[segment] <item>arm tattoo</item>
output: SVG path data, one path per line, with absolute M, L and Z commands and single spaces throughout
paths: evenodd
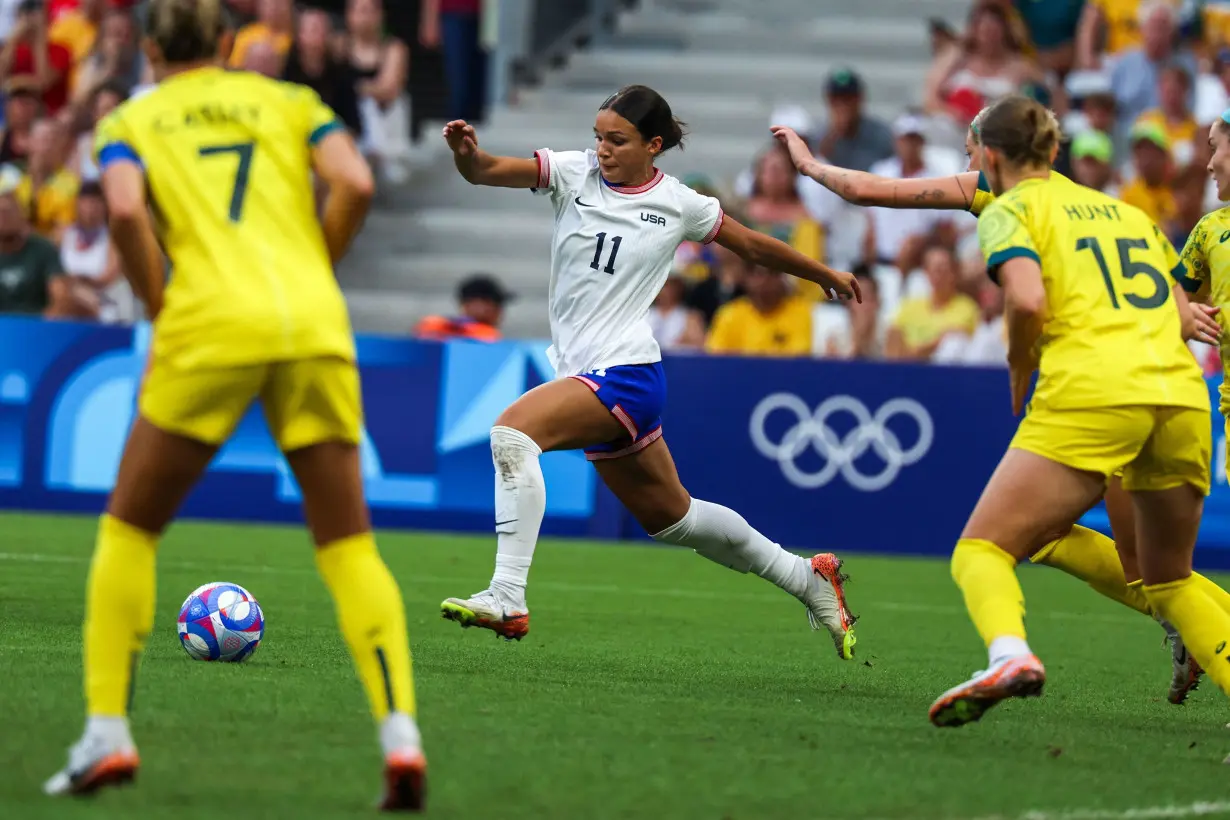
M 973 202 L 966 194 L 961 183 L 959 175 L 955 175 L 954 178 L 961 193 L 963 199 L 966 203 L 967 209 L 973 206 Z

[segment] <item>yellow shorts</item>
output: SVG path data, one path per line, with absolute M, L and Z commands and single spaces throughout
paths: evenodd
M 1209 490 L 1212 442 L 1210 417 L 1208 411 L 1179 407 L 1135 406 L 1071 410 L 1049 410 L 1035 405 L 1020 425 L 1010 446 L 1037 454 L 1075 469 L 1110 476 L 1120 472 L 1125 490 L 1157 491 L 1190 484 L 1207 494 Z
M 139 404 L 140 415 L 159 429 L 216 446 L 226 442 L 255 399 L 261 402 L 270 432 L 284 453 L 329 441 L 360 442 L 363 419 L 358 370 L 354 363 L 338 358 L 316 358 L 218 369 L 181 369 L 154 360 L 142 383 Z

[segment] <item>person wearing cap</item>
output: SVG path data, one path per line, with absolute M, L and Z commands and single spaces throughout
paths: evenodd
M 864 112 L 864 85 L 859 75 L 849 68 L 842 68 L 830 73 L 826 83 L 826 98 L 828 109 L 828 127 L 820 139 L 817 152 L 830 160 L 833 165 L 866 172 L 875 163 L 893 155 L 893 134 L 886 124 Z
M 1172 165 L 1170 157 L 1171 147 L 1165 132 L 1155 124 L 1143 123 L 1133 128 L 1129 136 L 1135 177 L 1122 189 L 1120 199 L 1141 209 L 1160 227 L 1165 230 L 1177 214 L 1177 207 L 1169 185 L 1169 179 Z
M 918 267 L 925 247 L 939 228 L 952 226 L 952 214 L 944 211 L 915 209 L 904 210 L 873 207 L 867 213 L 868 229 L 864 239 L 864 258 L 878 264 L 896 266 L 904 275 Z M 940 176 L 940 170 L 929 166 L 924 157 L 925 137 L 925 123 L 921 116 L 907 112 L 894 121 L 895 156 L 871 166 L 870 173 L 880 177 L 899 179 L 923 178 Z
M 1114 151 L 1112 139 L 1104 132 L 1091 130 L 1077 134 L 1073 139 L 1069 151 L 1072 168 L 1072 177 L 1075 182 L 1119 199 L 1117 187 L 1113 185 L 1114 175 Z
M 485 342 L 496 342 L 502 338 L 499 328 L 502 321 L 504 307 L 513 297 L 494 277 L 484 274 L 476 274 L 463 281 L 458 289 L 460 315 L 455 317 L 431 316 L 424 318 L 415 328 L 414 335 L 421 339 L 440 341 L 464 339 Z

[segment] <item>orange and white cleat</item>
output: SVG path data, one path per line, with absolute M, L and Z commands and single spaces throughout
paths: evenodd
M 1006 699 L 1020 697 L 1035 697 L 1041 695 L 1045 681 L 1045 668 L 1036 656 L 1031 654 L 1007 658 L 996 663 L 988 669 L 978 673 L 971 679 L 947 691 L 932 704 L 929 713 L 930 720 L 936 727 L 956 727 L 978 721 L 987 710 Z
M 79 742 L 70 748 L 68 765 L 48 780 L 43 787 L 44 793 L 50 796 L 90 796 L 104 787 L 126 785 L 134 782 L 139 766 L 139 757 L 130 739 L 110 737 L 97 732 L 87 732 Z
M 402 752 L 397 752 L 386 756 L 384 773 L 385 781 L 385 791 L 380 806 L 380 811 L 418 813 L 424 811 L 426 802 L 426 782 L 427 760 L 421 751 L 415 749 Z
M 812 573 L 808 589 L 803 598 L 808 610 L 809 622 L 814 630 L 826 629 L 831 636 L 838 654 L 844 660 L 851 660 L 857 640 L 853 628 L 858 619 L 849 611 L 846 600 L 844 585 L 850 577 L 841 572 L 843 561 L 830 553 L 816 554 L 811 560 Z
M 507 605 L 497 591 L 489 589 L 481 592 L 468 599 L 454 598 L 446 599 L 441 605 L 441 613 L 444 618 L 459 623 L 463 628 L 476 627 L 488 629 L 507 640 L 522 640 L 529 632 L 529 613 L 523 606 L 514 608 Z

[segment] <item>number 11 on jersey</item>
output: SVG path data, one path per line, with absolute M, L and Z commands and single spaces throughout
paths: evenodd
M 614 267 L 622 240 L 622 236 L 617 236 L 611 237 L 611 249 L 609 258 L 605 267 L 600 268 L 600 263 L 605 243 L 607 236 L 607 232 L 601 232 L 596 235 L 597 243 L 593 259 L 590 266 L 594 270 L 600 270 L 613 276 L 615 272 Z

